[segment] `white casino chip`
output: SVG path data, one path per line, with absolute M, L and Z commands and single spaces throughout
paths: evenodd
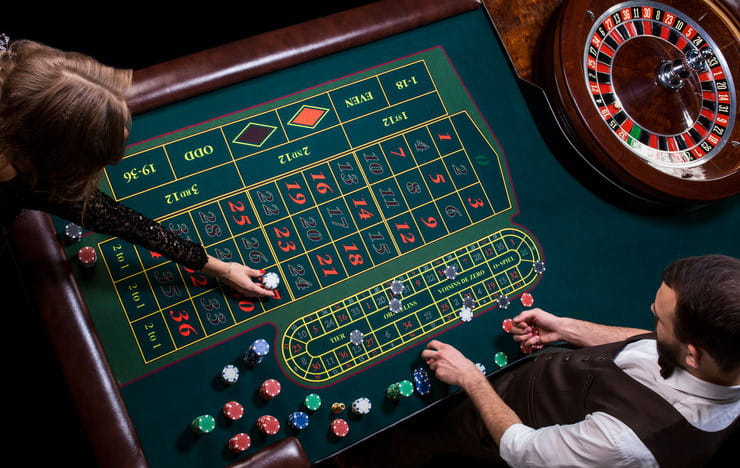
M 239 371 L 237 367 L 233 365 L 226 365 L 222 371 L 222 378 L 225 383 L 232 384 L 238 380 L 239 376 Z
M 471 309 L 467 307 L 462 307 L 460 311 L 460 319 L 465 322 L 467 322 L 471 321 L 473 317 L 473 313 Z
M 360 415 L 369 413 L 372 407 L 372 405 L 369 399 L 364 397 L 362 397 L 357 399 L 352 403 L 351 407 L 352 411 L 356 414 L 360 414 Z
M 266 288 L 271 289 L 276 289 L 280 282 L 280 278 L 276 273 L 272 272 L 266 272 L 262 277 L 262 283 Z

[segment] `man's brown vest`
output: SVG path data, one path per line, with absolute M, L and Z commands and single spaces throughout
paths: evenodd
M 625 373 L 614 363 L 614 359 L 626 344 L 645 338 L 653 338 L 653 335 L 641 335 L 622 342 L 554 353 L 545 353 L 524 361 L 519 366 L 492 378 L 497 391 L 514 410 L 526 425 L 536 428 L 558 424 L 568 424 L 583 420 L 585 415 L 598 411 L 607 413 L 619 419 L 632 429 L 653 454 L 661 466 L 703 466 L 740 424 L 739 417 L 726 429 L 718 432 L 705 432 L 689 424 L 680 413 L 660 396 Z

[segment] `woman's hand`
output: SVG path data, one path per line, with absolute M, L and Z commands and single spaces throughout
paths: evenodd
M 237 292 L 247 296 L 261 296 L 274 297 L 274 291 L 263 286 L 259 279 L 265 272 L 262 270 L 257 270 L 235 262 L 227 263 L 209 256 L 206 265 L 203 269 L 204 272 L 214 276 Z

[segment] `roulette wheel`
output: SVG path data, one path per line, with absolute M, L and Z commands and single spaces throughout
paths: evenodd
M 740 192 L 740 131 L 737 124 L 737 96 L 736 81 L 740 75 L 740 31 L 737 12 L 725 4 L 711 0 L 673 0 L 662 2 L 643 0 L 565 0 L 547 35 L 545 55 L 548 59 L 545 87 L 553 103 L 556 117 L 588 166 L 601 176 L 637 197 L 668 205 L 700 204 L 730 197 Z

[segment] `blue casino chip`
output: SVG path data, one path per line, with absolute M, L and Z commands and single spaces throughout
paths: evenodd
M 413 370 L 413 380 L 416 391 L 420 395 L 424 396 L 429 394 L 431 390 L 431 382 L 425 368 L 417 368 Z
M 297 411 L 289 414 L 288 419 L 289 426 L 294 429 L 300 430 L 308 427 L 309 423 L 309 416 L 305 413 L 301 411 Z
M 249 366 L 252 367 L 260 363 L 264 357 L 269 353 L 270 347 L 269 343 L 263 339 L 256 339 L 250 346 L 248 350 L 245 354 L 243 358 L 244 362 Z

